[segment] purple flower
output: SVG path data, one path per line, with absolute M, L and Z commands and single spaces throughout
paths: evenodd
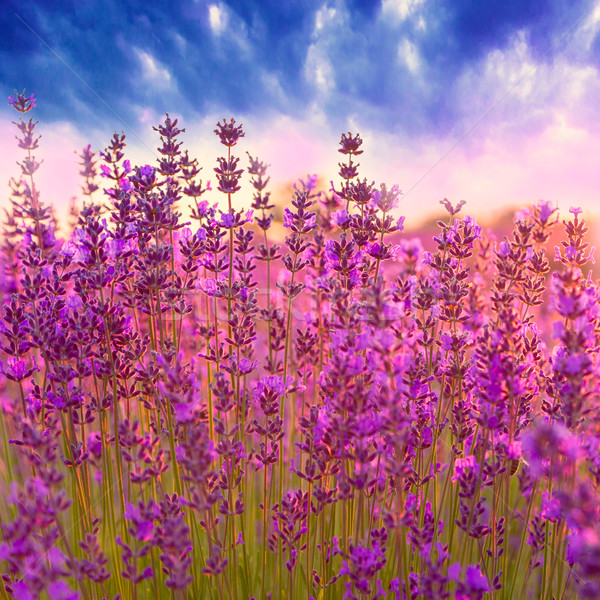
M 455 563 L 454 563 L 448 567 L 448 578 L 452 580 L 453 581 L 459 581 L 460 579 L 461 574 L 462 570 L 462 566 L 461 563 L 457 562 Z
M 20 113 L 24 114 L 36 107 L 36 101 L 33 93 L 30 97 L 26 97 L 24 91 L 23 93 L 19 93 L 15 90 L 16 96 L 9 96 L 8 100 L 8 104 L 16 109 Z
M 345 209 L 341 209 L 331 213 L 331 224 L 341 228 L 345 228 L 349 226 L 350 220 L 348 213 Z
M 560 520 L 561 512 L 561 506 L 559 500 L 555 497 L 550 499 L 548 492 L 544 491 L 542 494 L 542 500 L 540 506 L 540 513 L 541 517 L 547 520 L 552 522 L 556 522 Z
M 17 600 L 35 600 L 36 596 L 31 592 L 29 586 L 23 580 L 19 580 L 14 584 L 13 589 L 13 597 Z
M 61 580 L 57 580 L 48 584 L 47 590 L 48 596 L 54 600 L 79 600 L 79 592 L 71 590 L 65 582 Z
M 374 190 L 372 193 L 372 201 L 376 207 L 385 213 L 393 210 L 398 206 L 399 198 L 402 194 L 402 192 L 397 185 L 393 185 L 389 190 L 386 185 L 382 184 L 379 190 Z
M 241 358 L 238 363 L 235 357 L 231 356 L 229 360 L 229 367 L 223 366 L 232 373 L 239 375 L 246 375 L 250 373 L 254 370 L 259 366 L 259 362 L 255 360 L 253 361 L 248 358 Z
M 465 586 L 469 588 L 473 592 L 489 592 L 489 583 L 486 577 L 481 572 L 479 565 L 468 565 L 466 569 L 465 578 Z
M 510 246 L 507 241 L 504 241 L 499 244 L 497 251 L 497 253 L 500 257 L 505 258 L 510 254 Z
M 215 278 L 207 278 L 203 279 L 198 279 L 198 287 L 203 291 L 209 296 L 218 296 L 220 292 L 219 289 L 219 283 L 223 283 L 225 281 L 224 278 L 220 278 L 216 281 Z
M 540 221 L 544 224 L 548 222 L 553 213 L 557 211 L 557 208 L 553 208 L 550 201 L 540 201 L 537 206 L 539 213 L 539 217 Z
M 294 189 L 299 190 L 297 189 L 308 191 L 306 192 L 311 192 L 316 189 L 318 181 L 318 177 L 317 173 L 312 175 L 307 175 L 305 179 L 300 179 L 298 187 L 295 183 L 294 185 Z
M 359 155 L 363 153 L 363 151 L 359 149 L 363 141 L 357 133 L 354 137 L 349 131 L 348 134 L 342 134 L 341 139 L 339 143 L 340 147 L 337 151 L 343 154 L 350 154 L 355 156 Z
M 127 177 L 123 177 L 119 180 L 119 184 L 120 188 L 123 192 L 129 192 L 133 191 L 133 186 L 130 181 Z
M 235 219 L 233 214 L 229 213 L 224 213 L 221 215 L 221 219 L 219 223 L 222 227 L 226 228 L 230 228 L 234 226 L 235 222 Z
M 458 214 L 467 201 L 461 200 L 454 207 L 452 204 L 447 198 L 442 199 L 444 200 L 440 200 L 440 204 L 444 206 L 448 213 L 452 215 Z
M 475 456 L 471 455 L 464 458 L 459 458 L 455 460 L 454 469 L 454 473 L 452 477 L 452 481 L 456 481 L 462 477 L 466 472 L 469 472 L 477 474 L 479 471 L 479 465 L 476 460 Z
M 580 450 L 578 442 L 567 428 L 559 422 L 550 423 L 546 421 L 540 421 L 523 436 L 522 440 L 523 456 L 527 462 L 533 475 L 539 477 L 548 466 L 549 462 L 552 457 L 560 455 L 563 460 L 572 464 L 576 461 L 580 454 Z M 558 468 L 557 463 L 554 468 Z
M 87 447 L 89 452 L 92 453 L 95 457 L 100 458 L 102 450 L 102 445 L 100 437 L 100 434 L 96 433 L 89 433 L 87 440 Z
M 139 506 L 126 503 L 125 508 L 124 516 L 130 524 L 129 531 L 136 539 L 142 542 L 148 542 L 153 538 L 154 532 L 154 521 L 143 517 Z M 155 509 L 155 518 L 158 518 L 159 514 L 157 505 L 153 505 Z
M 284 391 L 283 379 L 280 376 L 273 375 L 269 376 L 263 377 L 257 382 L 253 395 L 256 400 L 263 394 L 265 390 L 271 390 L 276 393 L 277 397 L 283 395 Z
M 234 147 L 240 138 L 245 136 L 242 125 L 236 126 L 236 122 L 234 118 L 231 118 L 228 124 L 224 118 L 222 123 L 220 122 L 217 123 L 217 128 L 213 132 L 219 137 L 222 144 L 228 147 Z
M 34 371 L 39 370 L 35 364 L 31 367 L 22 359 L 12 356 L 7 359 L 6 366 L 0 360 L 0 373 L 4 374 L 10 381 L 21 382 L 31 375 Z
M 294 220 L 294 215 L 290 209 L 285 207 L 284 212 L 284 227 L 289 228 L 291 228 L 293 224 Z

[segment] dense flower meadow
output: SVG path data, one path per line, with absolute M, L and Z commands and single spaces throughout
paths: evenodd
M 243 128 L 232 119 L 215 126 L 224 151 L 211 171 L 218 193 L 200 179 L 198 162 L 182 149 L 181 128 L 168 115 L 155 129 L 160 142 L 157 165 L 133 166 L 126 157 L 125 135 L 116 133 L 105 150 L 95 154 L 88 145 L 81 153 L 82 202 L 73 212 L 70 230 L 62 233 L 36 187 L 37 122 L 27 114 L 35 107 L 35 97 L 17 93 L 8 101 L 18 112 L 18 146 L 23 152 L 1 238 L 0 381 L 0 566 L 2 599 L 305 599 L 600 599 L 600 377 L 600 289 L 590 272 L 593 255 L 579 208 L 562 220 L 548 202 L 518 212 L 511 235 L 497 240 L 447 199 L 441 202 L 448 213 L 431 245 L 405 235 L 398 213 L 401 190 L 359 177 L 360 136 L 341 135 L 339 180 L 328 192 L 318 191 L 316 176 L 297 183 L 279 224 L 268 189 L 267 165 L 250 155 L 247 168 L 235 154 L 244 141 Z M 255 197 L 248 211 L 231 208 L 246 171 Z M 178 211 L 191 207 L 187 221 Z M 563 241 L 550 249 L 552 235 Z

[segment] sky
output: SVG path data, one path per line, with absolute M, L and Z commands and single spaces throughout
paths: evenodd
M 45 160 L 37 175 L 43 199 L 56 205 L 60 215 L 79 190 L 76 152 L 89 142 L 95 151 L 105 148 L 114 131 L 125 131 L 132 163 L 154 164 L 158 139 L 152 129 L 167 112 L 185 127 L 184 144 L 200 161 L 205 179 L 214 179 L 213 167 L 223 150 L 213 132 L 218 119 L 233 117 L 244 124 L 246 136 L 235 149 L 245 162 L 246 151 L 270 164 L 273 192 L 285 203 L 290 181 L 317 172 L 328 190 L 330 179 L 337 183 L 338 144 L 341 132 L 359 133 L 364 140 L 360 174 L 377 183 L 398 184 L 405 194 L 400 207 L 409 227 L 440 211 L 440 199 L 467 200 L 467 212 L 483 220 L 541 199 L 557 204 L 564 215 L 570 206 L 581 205 L 588 214 L 600 214 L 600 1 L 528 0 L 385 0 L 378 2 L 309 0 L 126 2 L 87 0 L 52 2 L 3 0 L 0 9 L 0 84 L 7 98 L 15 89 L 36 95 L 38 106 L 34 112 L 42 138 L 38 155 Z M 0 109 L 0 182 L 18 174 L 19 153 L 14 138 L 14 115 L 5 103 Z M 249 199 L 240 191 L 240 203 Z M 5 205 L 8 190 L 0 198 Z

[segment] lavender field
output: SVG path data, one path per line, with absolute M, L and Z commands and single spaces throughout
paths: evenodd
M 168 115 L 154 129 L 161 159 L 154 165 L 133 165 L 128 158 L 125 135 L 116 133 L 102 152 L 85 147 L 80 154 L 82 192 L 69 226 L 60 228 L 36 183 L 38 136 L 34 96 L 16 92 L 9 100 L 16 118 L 18 172 L 11 184 L 11 207 L 3 217 L 1 245 L 0 378 L 0 562 L 2 599 L 151 599 L 478 600 L 600 598 L 600 355 L 599 283 L 592 277 L 593 254 L 581 209 L 561 215 L 548 201 L 521 209 L 507 238 L 484 232 L 462 203 L 442 199 L 445 215 L 432 242 L 404 233 L 401 189 L 365 179 L 358 162 L 365 148 L 359 134 L 343 133 L 339 145 L 339 177 L 330 190 L 318 188 L 316 175 L 298 182 L 291 197 L 275 199 L 284 206 L 283 225 L 275 223 L 267 164 L 252 155 L 253 140 L 233 118 L 215 124 L 223 155 L 203 166 L 185 151 L 185 131 Z M 241 211 L 231 207 L 245 171 L 250 177 L 255 201 Z M 222 198 L 216 205 L 204 199 L 210 178 Z

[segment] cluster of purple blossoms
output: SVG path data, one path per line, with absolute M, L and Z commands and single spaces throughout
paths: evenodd
M 315 174 L 295 183 L 285 207 L 269 193 L 268 165 L 250 154 L 247 169 L 233 153 L 246 134 L 233 118 L 217 123 L 215 133 L 226 152 L 213 169 L 217 186 L 201 181 L 199 164 L 183 146 L 184 129 L 168 115 L 154 129 L 161 140 L 155 165 L 135 165 L 127 158 L 126 135 L 115 133 L 106 149 L 96 153 L 87 145 L 80 153 L 81 203 L 72 207 L 68 232 L 63 234 L 36 185 L 37 122 L 19 117 L 17 143 L 25 155 L 11 184 L 11 206 L 5 215 L 0 253 L 0 487 L 7 501 L 0 509 L 0 572 L 3 597 L 19 600 L 121 598 L 280 598 L 432 600 L 530 597 L 594 599 L 600 597 L 599 291 L 586 224 L 578 208 L 560 225 L 556 208 L 544 201 L 517 213 L 512 229 L 495 238 L 462 212 L 464 202 L 440 201 L 446 213 L 432 241 L 404 234 L 400 187 L 373 183 L 359 171 L 364 140 L 349 132 L 340 137 L 339 183 L 323 191 Z M 35 97 L 17 93 L 8 102 L 23 116 L 35 108 Z M 233 208 L 247 172 L 253 197 L 250 209 Z

